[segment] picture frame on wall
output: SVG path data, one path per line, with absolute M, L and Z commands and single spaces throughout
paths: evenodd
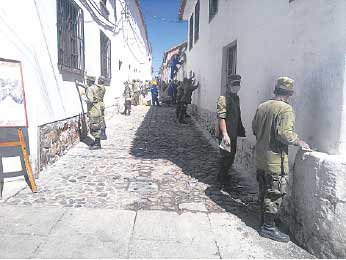
M 26 104 L 24 88 L 24 84 L 22 70 L 22 65 L 20 61 L 12 60 L 8 59 L 0 58 L 0 128 L 27 128 L 28 124 Z

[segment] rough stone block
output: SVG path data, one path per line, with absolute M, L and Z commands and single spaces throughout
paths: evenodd
M 346 209 L 345 205 L 346 201 L 345 189 L 346 185 L 346 160 L 340 156 L 330 156 L 326 154 L 314 152 L 305 154 L 300 151 L 297 155 L 294 169 L 291 200 L 289 204 L 290 220 L 290 228 L 292 233 L 300 244 L 306 247 L 310 252 L 319 257 L 334 258 L 342 258 L 346 257 L 346 221 Z

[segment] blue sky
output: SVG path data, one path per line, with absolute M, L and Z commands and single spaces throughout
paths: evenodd
M 178 15 L 181 3 L 181 0 L 141 0 L 141 5 L 148 31 L 149 37 L 149 41 L 151 42 L 153 51 L 153 61 L 154 75 L 156 75 L 162 62 L 163 54 L 166 50 L 186 40 L 187 38 L 187 22 L 179 22 Z

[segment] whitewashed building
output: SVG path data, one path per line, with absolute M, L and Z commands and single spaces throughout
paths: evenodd
M 98 78 L 101 74 L 107 78 L 108 84 L 105 100 L 108 114 L 114 112 L 116 103 L 122 95 L 124 81 L 134 79 L 151 80 L 152 74 L 152 59 L 151 48 L 139 0 L 2 0 L 0 7 L 0 32 L 2 40 L 0 42 L 0 58 L 22 61 L 22 65 L 29 125 L 28 130 L 31 160 L 36 173 L 45 165 L 56 160 L 71 144 L 78 141 L 78 115 L 82 112 L 82 108 L 79 95 L 75 85 L 75 80 L 83 81 L 85 74 L 92 75 Z M 0 129 L 1 138 L 4 139 L 13 130 L 7 129 Z
M 216 102 L 219 95 L 223 93 L 227 75 L 235 72 L 242 76 L 242 87 L 240 93 L 242 116 L 247 132 L 247 139 L 240 142 L 238 161 L 247 168 L 253 168 L 253 148 L 256 138 L 252 135 L 251 122 L 258 105 L 272 97 L 275 80 L 280 76 L 288 76 L 296 80 L 296 88 L 292 103 L 296 113 L 296 130 L 301 137 L 309 143 L 316 152 L 303 155 L 292 152 L 291 164 L 296 163 L 292 181 L 292 195 L 290 201 L 293 213 L 291 227 L 297 240 L 315 254 L 324 257 L 345 257 L 346 227 L 346 194 L 344 190 L 346 183 L 346 102 L 345 70 L 346 42 L 346 1 L 340 0 L 183 0 L 180 11 L 180 19 L 188 21 L 188 46 L 186 70 L 194 72 L 200 83 L 200 88 L 194 92 L 193 101 L 195 118 L 214 136 L 217 127 L 216 110 Z

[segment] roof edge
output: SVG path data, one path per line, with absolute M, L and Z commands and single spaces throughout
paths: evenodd
M 140 0 L 135 0 L 135 2 L 139 11 L 143 25 L 143 26 L 145 30 L 145 34 L 148 47 L 149 52 L 150 56 L 152 53 L 151 46 L 148 35 L 147 26 L 145 22 L 145 21 L 142 10 L 140 2 Z
M 179 12 L 179 20 L 183 20 L 183 16 L 185 9 L 187 1 L 188 0 L 182 0 L 181 6 Z

